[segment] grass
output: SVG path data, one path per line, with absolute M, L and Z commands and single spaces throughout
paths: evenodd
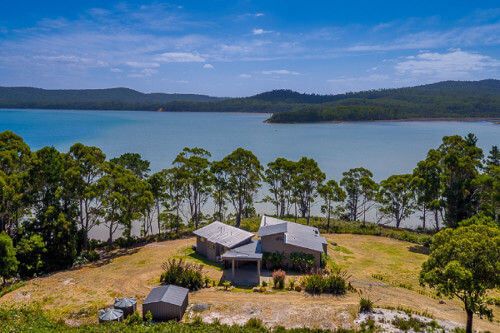
M 205 263 L 193 253 L 191 247 L 195 242 L 194 237 L 148 244 L 133 251 L 114 257 L 108 263 L 90 265 L 77 269 L 59 272 L 43 277 L 30 280 L 24 285 L 0 298 L 0 308 L 14 306 L 38 304 L 50 318 L 64 321 L 71 325 L 96 323 L 97 309 L 111 305 L 115 296 L 137 297 L 141 309 L 141 302 L 153 287 L 159 284 L 162 263 L 169 258 L 180 257 L 199 263 Z M 347 234 L 325 235 L 329 243 L 328 252 L 332 263 L 349 273 L 353 287 L 364 292 L 369 290 L 370 299 L 380 307 L 400 307 L 416 313 L 427 311 L 436 318 L 464 322 L 462 306 L 458 301 L 446 300 L 446 304 L 439 304 L 439 300 L 429 297 L 430 290 L 419 286 L 418 273 L 427 256 L 410 250 L 413 244 L 384 237 Z M 349 322 L 352 326 L 359 307 L 359 295 L 352 292 L 340 297 L 330 295 L 310 296 L 303 292 L 275 291 L 268 293 L 258 293 L 242 288 L 233 288 L 231 292 L 224 292 L 219 287 L 204 289 L 190 294 L 190 304 L 210 304 L 210 309 L 199 314 L 205 320 L 219 319 L 224 324 L 235 323 L 242 325 L 255 315 L 265 322 L 277 325 L 301 327 L 306 321 L 309 326 L 334 329 Z M 221 280 L 222 270 L 211 263 L 204 268 L 204 274 L 216 281 Z M 478 329 L 496 331 L 499 324 L 476 319 L 475 324 Z M 414 290 L 397 287 L 399 283 L 409 286 Z M 493 307 L 496 316 L 500 315 L 499 307 Z M 383 276 L 384 281 L 378 280 L 375 276 Z M 186 315 L 185 320 L 191 319 Z
M 25 285 L 25 282 L 23 281 L 20 281 L 7 285 L 4 287 L 0 288 L 0 297 L 1 297 L 6 294 L 14 291 L 20 288 Z
M 175 257 L 179 259 L 179 258 L 184 259 L 191 262 L 204 265 L 209 267 L 215 270 L 221 271 L 224 269 L 223 268 L 222 264 L 216 263 L 196 253 L 192 246 L 187 246 L 183 248 L 179 251 L 179 252 Z

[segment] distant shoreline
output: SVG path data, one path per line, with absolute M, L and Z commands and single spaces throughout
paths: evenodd
M 438 118 L 426 117 L 421 118 L 411 118 L 389 119 L 360 120 L 342 120 L 322 121 L 300 122 L 272 122 L 268 119 L 264 122 L 271 124 L 277 125 L 298 124 L 321 124 L 334 123 L 332 124 L 341 123 L 350 123 L 373 122 L 441 122 L 490 122 L 497 125 L 500 125 L 500 118 L 492 117 L 472 117 L 456 118 L 442 117 Z

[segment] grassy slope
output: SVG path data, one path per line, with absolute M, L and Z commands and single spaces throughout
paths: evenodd
M 74 324 L 95 322 L 97 309 L 112 304 L 113 298 L 121 295 L 134 296 L 142 300 L 153 286 L 158 283 L 162 263 L 166 258 L 183 256 L 189 260 L 199 260 L 190 256 L 188 248 L 194 243 L 194 238 L 154 243 L 128 251 L 106 263 L 57 273 L 28 281 L 26 285 L 0 298 L 0 305 L 39 304 L 53 317 Z M 377 306 L 404 307 L 419 312 L 429 312 L 439 319 L 447 319 L 457 322 L 464 322 L 464 316 L 459 302 L 446 300 L 444 304 L 439 304 L 439 300 L 432 297 L 431 291 L 418 286 L 418 273 L 426 255 L 414 252 L 418 245 L 383 237 L 345 234 L 327 235 L 329 242 L 336 242 L 337 246 L 330 245 L 329 251 L 334 261 L 350 274 L 353 285 L 374 300 Z M 190 294 L 190 303 L 209 303 L 211 309 L 200 314 L 206 319 L 221 318 L 221 322 L 242 324 L 255 315 L 272 325 L 302 326 L 306 320 L 308 325 L 329 328 L 352 324 L 359 299 L 358 294 L 350 293 L 344 297 L 322 296 L 312 296 L 295 292 L 275 292 L 268 294 L 233 292 L 225 292 L 211 288 Z M 498 322 L 491 323 L 477 319 L 477 328 L 495 331 L 499 327 Z M 206 273 L 216 279 L 221 277 L 220 268 L 206 266 Z M 495 309 L 497 318 L 500 313 Z

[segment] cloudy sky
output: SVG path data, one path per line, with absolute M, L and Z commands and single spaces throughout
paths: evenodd
M 173 2 L 155 1 L 31 0 L 0 1 L 0 86 L 32 86 L 46 88 L 100 88 L 122 86 L 146 92 L 179 92 L 200 93 L 221 96 L 245 96 L 272 89 L 287 88 L 303 92 L 330 93 L 412 85 L 447 80 L 473 80 L 500 77 L 500 8 L 498 1 L 442 1 L 289 1 L 183 1 Z

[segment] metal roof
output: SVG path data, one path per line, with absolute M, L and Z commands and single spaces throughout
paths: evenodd
M 216 221 L 199 229 L 194 231 L 195 235 L 206 238 L 209 242 L 217 243 L 225 247 L 230 248 L 234 247 L 242 242 L 251 238 L 255 235 L 247 231 L 226 224 L 218 221 Z
M 126 308 L 134 306 L 137 302 L 135 298 L 115 298 L 115 300 L 114 307 L 119 308 Z
M 103 309 L 99 310 L 99 319 L 102 321 L 115 321 L 123 317 L 123 311 L 119 309 L 109 308 L 105 308 L 107 309 Z
M 296 223 L 277 219 L 272 217 L 262 216 L 261 223 L 258 233 L 260 237 L 277 234 L 284 233 L 285 237 L 285 244 L 288 244 L 308 249 L 314 250 L 319 252 L 323 252 L 323 244 L 327 244 L 326 239 L 320 236 L 319 230 L 317 228 Z
M 249 243 L 241 246 L 227 251 L 222 255 L 222 259 L 262 259 L 261 241 L 252 241 Z
M 185 288 L 173 285 L 166 285 L 162 286 L 154 287 L 144 301 L 143 304 L 155 303 L 160 302 L 172 304 L 180 306 L 182 305 L 188 294 L 189 290 Z

